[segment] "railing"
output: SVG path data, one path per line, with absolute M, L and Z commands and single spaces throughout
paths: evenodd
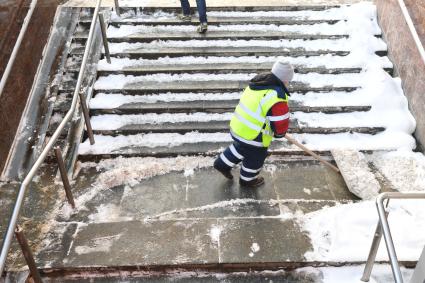
M 91 127 L 89 114 L 86 101 L 84 95 L 80 91 L 84 78 L 84 74 L 91 47 L 98 18 L 100 23 L 100 27 L 102 35 L 106 58 L 110 62 L 109 52 L 106 34 L 106 28 L 103 15 L 99 13 L 102 0 L 97 0 L 91 24 L 79 73 L 70 108 L 38 158 L 33 165 L 20 186 L 18 194 L 3 243 L 0 256 L 0 278 L 3 273 L 7 257 L 14 234 L 16 235 L 33 278 L 37 283 L 41 282 L 41 278 L 28 245 L 21 229 L 17 225 L 19 215 L 24 199 L 27 188 L 38 170 L 52 149 L 54 149 L 66 194 L 68 201 L 72 207 L 75 207 L 68 178 L 62 157 L 62 154 L 59 148 L 54 146 L 66 125 L 72 118 L 77 107 L 78 98 L 84 115 L 84 119 L 91 144 L 95 142 Z M 118 0 L 115 0 L 115 6 L 116 12 L 119 16 L 119 11 Z
M 365 282 L 369 281 L 380 243 L 383 234 L 384 236 L 385 242 L 391 265 L 393 276 L 396 283 L 403 283 L 403 279 L 397 257 L 388 222 L 388 216 L 389 212 L 384 208 L 388 206 L 390 199 L 425 199 L 425 193 L 408 193 L 392 192 L 390 193 L 383 193 L 378 196 L 376 202 L 379 217 L 379 221 L 377 225 L 371 247 L 363 275 L 361 280 Z M 420 279 L 423 281 L 412 281 L 418 276 L 413 276 L 411 283 L 424 283 L 425 278 Z M 422 267 L 417 265 L 415 272 L 420 269 Z M 385 200 L 386 204 L 384 205 Z

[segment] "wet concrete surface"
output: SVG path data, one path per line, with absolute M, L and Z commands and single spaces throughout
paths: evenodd
M 66 200 L 62 186 L 54 183 L 56 172 L 55 166 L 45 165 L 40 170 L 40 175 L 37 176 L 28 188 L 25 195 L 25 199 L 22 205 L 20 215 L 18 221 L 18 225 L 22 227 L 25 235 L 33 251 L 36 252 L 41 246 L 41 240 L 50 228 L 55 215 L 54 212 L 62 201 Z M 3 246 L 3 241 L 15 203 L 18 192 L 21 184 L 17 182 L 15 183 L 0 183 L 0 232 L 1 236 L 0 241 L 0 246 Z M 20 248 L 15 239 L 14 239 L 11 246 L 6 267 L 6 270 L 14 269 L 12 270 L 26 269 L 24 260 Z
M 46 236 L 50 245 L 38 254 L 38 263 L 45 268 L 149 266 L 254 263 L 293 263 L 305 261 L 304 255 L 311 247 L 309 238 L 301 229 L 295 219 L 281 216 L 312 212 L 325 207 L 358 200 L 347 189 L 341 177 L 321 165 L 292 163 L 281 163 L 274 156 L 262 174 L 266 179 L 265 185 L 256 189 L 241 188 L 237 181 L 228 181 L 210 167 L 196 170 L 190 175 L 177 171 L 130 183 L 109 187 L 98 183 L 104 170 L 94 164 L 83 167 L 76 177 L 73 188 L 78 205 L 77 210 L 71 211 L 65 204 L 56 218 L 55 228 Z M 300 176 L 308 180 L 299 183 Z M 238 180 L 238 173 L 236 169 L 233 174 Z

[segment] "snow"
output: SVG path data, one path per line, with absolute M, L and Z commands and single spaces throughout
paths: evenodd
M 256 252 L 260 251 L 260 247 L 258 243 L 253 243 L 250 248 L 251 252 L 249 254 L 250 257 L 254 257 L 255 253 L 258 253 Z
M 157 83 L 186 82 L 203 82 L 210 81 L 221 82 L 225 81 L 229 82 L 234 81 L 238 82 L 243 81 L 247 82 L 257 74 L 252 73 L 248 74 L 237 73 L 227 74 L 216 74 L 204 73 L 188 74 L 190 73 L 177 74 L 159 73 L 159 74 L 139 76 L 127 75 L 111 75 L 99 77 L 95 84 L 95 89 L 99 90 L 110 89 L 133 88 L 146 83 L 153 82 Z M 363 73 L 345 74 L 340 74 L 336 75 L 332 74 L 320 74 L 316 73 L 300 74 L 296 73 L 294 76 L 294 82 L 306 84 L 311 87 L 315 88 L 331 86 L 336 87 L 360 87 L 367 78 L 368 72 L 361 72 Z
M 178 123 L 189 122 L 200 122 L 223 121 L 229 121 L 233 113 L 218 113 L 214 114 L 208 113 L 193 113 L 189 114 L 183 113 L 177 113 L 173 114 L 167 113 L 162 114 L 150 113 L 151 114 L 133 115 L 100 115 L 91 117 L 92 126 L 94 130 L 115 130 L 127 125 L 148 124 Z
M 346 5 L 337 8 L 333 8 L 315 11 L 313 10 L 287 11 L 263 11 L 247 12 L 225 11 L 208 11 L 208 17 L 229 18 L 227 17 L 236 18 L 288 18 L 302 20 L 344 20 L 352 18 L 355 15 L 363 15 L 363 17 L 373 20 L 376 18 L 376 7 L 370 2 L 361 2 L 350 6 Z M 122 22 L 135 22 L 156 21 L 161 21 L 175 19 L 177 15 L 174 13 L 170 13 L 162 11 L 156 11 L 153 13 L 147 13 L 143 11 L 137 11 L 137 14 L 132 11 L 126 11 L 128 12 L 122 13 L 120 17 L 113 13 L 112 18 L 113 21 Z M 140 5 L 140 1 L 136 3 Z
M 357 196 L 362 199 L 368 200 L 375 199 L 381 189 L 380 185 L 376 179 L 374 175 L 369 168 L 365 157 L 363 153 L 353 150 L 332 150 L 332 154 L 350 191 Z
M 90 100 L 90 109 L 113 109 L 126 104 L 137 103 L 145 103 L 168 102 L 172 101 L 179 102 L 193 101 L 200 100 L 204 101 L 227 100 L 238 100 L 241 94 L 239 92 L 223 93 L 169 93 L 165 93 L 154 95 L 132 96 L 120 94 L 112 94 L 98 93 L 95 97 Z
M 266 25 L 262 24 L 226 25 L 224 24 L 219 26 L 211 25 L 207 28 L 209 32 L 269 32 L 267 33 L 279 32 L 283 34 L 306 34 L 329 35 L 346 35 L 350 33 L 352 28 L 352 23 L 349 21 L 340 21 L 334 24 L 322 23 L 307 25 L 282 25 L 270 24 Z M 137 36 L 143 36 L 143 34 L 154 34 L 184 32 L 184 33 L 193 32 L 193 26 L 187 25 L 182 25 L 178 26 L 174 25 L 158 25 L 154 26 L 142 25 L 122 25 L 118 27 L 112 26 L 108 28 L 107 34 L 108 38 L 117 38 Z M 366 20 L 357 23 L 363 25 L 363 28 L 368 28 L 375 35 L 381 34 L 381 31 L 376 21 Z
M 367 259 L 368 254 L 374 233 L 378 220 L 378 215 L 374 201 L 364 201 L 359 203 L 346 204 L 320 210 L 312 213 L 306 214 L 303 218 L 299 220 L 305 230 L 309 235 L 314 249 L 305 254 L 306 259 L 310 261 L 332 261 L 336 262 L 353 261 L 363 261 Z M 389 221 L 395 246 L 397 251 L 398 259 L 402 261 L 417 261 L 422 250 L 425 244 L 425 234 L 421 232 L 425 230 L 425 211 L 424 200 L 392 200 L 390 203 Z M 389 260 L 382 240 L 377 257 L 377 261 Z
M 141 134 L 126 136 L 119 136 L 115 137 L 109 136 L 95 135 L 96 145 L 90 145 L 90 143 L 86 141 L 79 146 L 79 154 L 92 154 L 113 153 L 120 152 L 121 149 L 135 147 L 147 147 L 151 148 L 160 147 L 173 147 L 188 143 L 191 144 L 203 142 L 231 142 L 232 139 L 229 133 L 208 133 L 191 132 L 184 134 L 172 133 L 156 134 L 152 133 L 148 134 Z
M 290 40 L 286 39 L 266 40 L 210 40 L 206 41 L 193 39 L 184 41 L 180 40 L 155 40 L 148 43 L 129 43 L 125 42 L 121 43 L 110 43 L 110 50 L 111 54 L 125 52 L 135 52 L 142 49 L 155 51 L 160 48 L 170 48 L 171 45 L 175 48 L 201 48 L 210 46 L 211 47 L 253 47 L 251 48 L 258 47 L 279 48 L 286 52 L 296 48 L 307 51 L 329 50 L 332 51 L 355 51 L 355 48 L 359 46 L 359 44 L 364 43 L 363 39 L 356 37 L 348 37 L 350 38 L 327 39 L 318 39 L 312 40 L 294 39 Z M 387 45 L 382 39 L 366 34 L 366 38 L 368 38 L 367 45 L 363 46 L 369 51 L 381 51 L 387 49 Z
M 400 150 L 389 152 L 375 152 L 368 157 L 368 160 L 374 164 L 377 168 L 392 184 L 393 188 L 401 192 L 425 191 L 425 156 L 421 153 L 403 149 L 398 149 Z
M 365 59 L 351 54 L 344 56 L 338 56 L 330 54 L 324 55 L 307 57 L 303 56 L 296 57 L 280 56 L 260 56 L 256 57 L 250 56 L 232 57 L 234 56 L 224 57 L 218 57 L 214 56 L 204 57 L 187 56 L 177 57 L 161 57 L 157 59 L 147 59 L 111 58 L 111 65 L 104 59 L 100 60 L 98 66 L 98 70 L 106 71 L 125 70 L 132 70 L 145 69 L 150 66 L 160 67 L 161 66 L 173 68 L 176 65 L 210 65 L 215 66 L 221 64 L 246 64 L 263 64 L 270 68 L 276 60 L 283 60 L 289 62 L 297 68 L 359 68 L 365 66 Z M 368 62 L 383 68 L 390 68 L 394 65 L 389 61 L 388 57 L 381 57 L 376 55 L 372 55 L 368 58 Z
M 220 236 L 222 232 L 222 227 L 215 225 L 213 225 L 210 230 L 210 234 L 211 240 L 214 244 L 218 245 L 219 243 Z

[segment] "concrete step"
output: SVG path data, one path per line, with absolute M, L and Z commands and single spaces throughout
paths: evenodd
M 211 16 L 208 17 L 208 25 L 221 25 L 244 24 L 265 24 L 272 25 L 270 24 L 283 25 L 309 25 L 326 23 L 332 25 L 344 20 L 342 19 L 315 19 L 301 18 L 294 15 L 283 15 L 279 17 L 266 16 L 258 17 L 250 13 L 246 13 L 245 15 L 235 16 L 227 16 L 223 17 Z M 164 16 L 156 17 L 151 14 L 143 14 L 141 15 L 123 15 L 119 18 L 114 18 L 109 21 L 109 25 L 112 26 L 117 27 L 129 25 L 144 25 L 148 26 L 167 25 L 198 25 L 199 21 L 197 17 L 193 16 L 190 22 L 181 21 L 175 14 L 167 14 Z M 80 18 L 79 24 L 88 27 L 91 23 L 93 17 L 84 17 Z
M 163 122 L 159 124 L 131 124 L 123 126 L 118 129 L 109 130 L 107 129 L 97 129 L 95 124 L 92 123 L 94 133 L 100 135 L 118 136 L 119 135 L 131 135 L 143 133 L 178 133 L 182 134 L 196 131 L 200 133 L 214 133 L 218 132 L 227 133 L 229 130 L 229 121 L 215 121 L 201 122 L 195 121 L 197 122 L 179 122 L 175 123 L 171 122 Z M 290 121 L 289 131 L 292 133 L 303 134 L 307 133 L 312 134 L 326 134 L 347 133 L 376 134 L 385 130 L 383 127 L 336 127 L 332 128 L 316 127 L 302 126 L 295 120 Z
M 175 101 L 169 102 L 141 103 L 128 103 L 115 108 L 105 109 L 91 106 L 90 111 L 91 115 L 112 114 L 132 114 L 155 113 L 193 113 L 197 112 L 216 113 L 224 113 L 233 111 L 239 100 L 216 100 L 214 101 L 189 101 L 179 102 Z M 337 113 L 362 112 L 368 111 L 372 108 L 369 106 L 345 106 L 313 107 L 301 105 L 302 104 L 290 100 L 289 103 L 290 110 L 293 112 L 307 112 L 305 113 L 319 112 L 331 114 Z
M 208 25 L 212 26 L 216 25 L 259 24 L 265 24 L 272 25 L 270 24 L 283 25 L 307 25 L 322 24 L 324 23 L 332 25 L 337 23 L 341 20 L 330 20 L 332 19 L 324 20 L 308 20 L 296 18 L 282 17 L 281 18 L 275 17 L 263 17 L 259 18 L 247 17 L 225 17 L 221 18 L 217 17 L 208 17 Z M 121 20 L 113 20 L 109 23 L 111 26 L 118 27 L 129 25 L 140 25 L 140 24 L 148 26 L 169 25 L 191 25 L 195 26 L 199 24 L 198 19 L 194 16 L 191 22 L 183 22 L 176 17 L 172 18 L 162 19 L 158 20 L 140 19 L 137 18 L 133 19 L 130 18 Z M 80 23 L 84 25 L 89 25 L 92 20 L 84 19 Z
M 239 63 L 225 63 L 221 64 L 201 64 L 169 65 L 129 66 L 122 69 L 118 67 L 102 65 L 98 70 L 98 76 L 106 76 L 112 74 L 137 75 L 144 75 L 160 73 L 180 74 L 185 73 L 209 73 L 213 74 L 244 73 L 258 73 L 270 71 L 273 63 L 265 63 L 261 64 L 255 63 L 251 64 L 247 63 L 237 64 Z M 315 67 L 295 66 L 295 73 L 305 74 L 310 73 L 329 74 L 358 73 L 363 69 L 359 68 L 335 68 Z M 385 70 L 390 73 L 394 72 L 392 68 L 386 68 Z M 79 72 L 79 69 L 71 69 L 70 72 Z
M 110 89 L 109 88 L 97 87 L 95 92 L 112 93 L 121 93 L 127 95 L 139 95 L 169 92 L 178 93 L 198 92 L 209 93 L 215 93 L 234 92 L 243 90 L 247 86 L 248 82 L 246 81 L 181 81 L 179 82 L 173 81 L 165 83 L 151 82 L 134 83 L 126 85 L 122 88 Z M 333 87 L 335 86 L 311 87 L 310 85 L 298 82 L 290 82 L 289 91 L 302 93 L 313 92 L 324 92 L 341 91 L 350 92 L 359 88 L 353 86 Z M 64 91 L 73 89 L 73 84 L 68 85 L 63 85 L 61 90 Z
M 254 269 L 252 265 L 243 267 L 241 266 L 235 271 L 235 266 L 228 266 L 232 270 L 224 271 L 218 265 L 216 271 L 212 270 L 211 266 L 197 266 L 173 269 L 168 267 L 166 272 L 161 268 L 143 268 L 137 267 L 115 268 L 108 268 L 104 267 L 98 270 L 91 268 L 90 275 L 90 279 L 87 279 L 87 272 L 85 268 L 58 271 L 47 268 L 42 270 L 47 274 L 42 277 L 44 283 L 72 283 L 77 282 L 81 283 L 85 282 L 106 283 L 161 283 L 168 282 L 191 283 L 218 283 L 222 282 L 231 283 L 268 282 L 295 283 L 305 283 L 320 282 L 324 275 L 322 271 L 313 268 L 297 270 L 277 268 L 275 270 L 270 267 L 264 269 L 258 268 Z M 116 274 L 127 274 L 125 275 L 118 275 Z
M 209 31 L 205 34 L 200 34 L 195 31 L 187 32 L 173 32 L 151 33 L 146 33 L 134 34 L 124 37 L 118 37 L 108 36 L 108 41 L 114 43 L 144 43 L 156 40 L 190 40 L 194 39 L 201 40 L 226 40 L 230 38 L 233 40 L 277 40 L 283 39 L 300 40 L 337 39 L 348 38 L 348 35 L 330 35 L 310 34 L 288 33 L 289 32 L 271 31 L 266 33 L 261 31 Z M 77 32 L 74 37 L 74 42 L 85 43 L 87 39 L 88 33 L 84 32 Z
M 274 56 L 297 57 L 305 56 L 309 57 L 314 56 L 319 56 L 328 54 L 338 56 L 345 56 L 349 54 L 349 51 L 317 50 L 312 51 L 301 48 L 288 48 L 258 47 L 180 47 L 168 48 L 134 48 L 117 52 L 111 49 L 111 54 L 116 57 L 125 58 L 138 59 L 142 58 L 149 59 L 155 59 L 167 56 L 171 58 L 185 56 L 204 56 L 227 57 L 231 56 L 235 57 L 250 56 Z M 74 56 L 84 54 L 84 47 L 80 44 L 74 43 L 71 52 Z M 376 51 L 377 56 L 387 56 L 387 50 Z
M 85 140 L 80 150 L 79 160 L 84 162 L 89 161 L 97 162 L 104 159 L 114 158 L 119 156 L 128 157 L 171 157 L 196 155 L 215 156 L 232 143 L 230 136 L 224 141 L 195 141 L 193 139 L 176 144 L 170 144 L 152 146 L 144 143 L 140 135 L 133 136 L 117 137 L 95 135 L 96 142 L 94 146 L 88 146 L 88 141 Z M 312 160 L 305 152 L 297 148 L 291 147 L 284 139 L 272 142 L 269 151 L 274 155 L 287 156 L 289 160 L 293 158 L 299 161 L 306 158 L 310 161 Z M 331 156 L 330 151 L 315 151 L 322 156 Z M 159 133 L 156 139 L 160 140 L 164 138 L 169 139 L 169 135 L 163 137 Z M 111 148 L 109 145 L 115 145 Z M 128 142 L 124 141 L 128 138 Z

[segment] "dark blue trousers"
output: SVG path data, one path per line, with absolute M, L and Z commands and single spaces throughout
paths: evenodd
M 199 17 L 201 23 L 207 23 L 206 6 L 206 1 L 204 0 L 196 0 Z M 189 0 L 180 0 L 184 16 L 185 15 L 190 15 L 190 5 Z
M 250 145 L 248 145 L 238 141 L 234 141 L 215 161 L 214 166 L 223 170 L 231 170 L 235 166 L 241 162 L 242 162 L 240 173 L 240 178 L 245 181 L 250 181 L 256 179 L 262 168 L 268 153 L 266 148 L 257 147 Z

